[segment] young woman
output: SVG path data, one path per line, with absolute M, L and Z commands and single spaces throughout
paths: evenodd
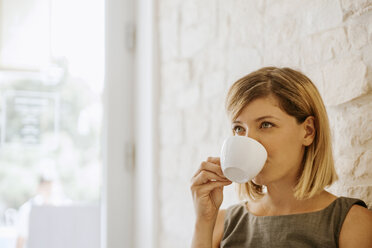
M 231 248 L 244 247 L 309 247 L 372 248 L 372 213 L 363 201 L 356 199 L 336 196 L 326 191 L 325 187 L 331 185 L 337 178 L 334 167 L 328 118 L 323 102 L 318 91 L 312 82 L 300 72 L 287 68 L 266 67 L 245 76 L 232 85 L 227 96 L 226 107 L 231 120 L 233 135 L 245 135 L 258 141 L 267 149 L 268 157 L 263 169 L 252 181 L 239 185 L 239 195 L 246 200 L 225 210 L 219 210 L 223 197 L 223 187 L 232 183 L 222 174 L 219 158 L 209 158 L 202 163 L 192 179 L 191 189 L 196 213 L 196 221 L 192 244 L 193 248 L 227 247 Z

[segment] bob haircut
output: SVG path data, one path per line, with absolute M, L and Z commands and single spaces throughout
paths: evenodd
M 256 99 L 269 96 L 273 96 L 278 100 L 280 108 L 289 115 L 295 117 L 298 124 L 303 123 L 309 115 L 314 117 L 315 127 L 316 133 L 312 144 L 306 147 L 302 160 L 300 174 L 296 185 L 294 189 L 294 196 L 298 199 L 308 199 L 321 192 L 326 186 L 330 186 L 337 179 L 332 152 L 331 137 L 328 118 L 324 104 L 316 87 L 308 77 L 295 70 L 288 68 L 264 67 L 247 75 L 240 79 L 231 86 L 228 92 L 226 100 L 226 111 L 232 121 L 236 120 L 243 108 Z M 238 192 L 240 199 L 255 199 L 264 196 L 264 186 L 255 184 L 252 180 L 244 184 L 238 184 Z

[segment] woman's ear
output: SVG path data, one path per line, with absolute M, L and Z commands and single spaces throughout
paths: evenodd
M 315 123 L 315 118 L 312 116 L 308 116 L 304 122 L 303 121 L 302 125 L 304 129 L 303 144 L 304 146 L 308 146 L 311 145 L 314 140 L 316 132 Z

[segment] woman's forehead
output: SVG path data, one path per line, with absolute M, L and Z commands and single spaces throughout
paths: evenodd
M 259 118 L 266 117 L 271 116 L 269 117 L 280 119 L 285 117 L 286 116 L 290 116 L 282 110 L 278 101 L 275 97 L 271 96 L 266 96 L 268 97 L 264 97 L 256 99 L 251 102 L 244 107 L 239 115 L 237 116 L 236 121 L 245 120 L 255 120 Z

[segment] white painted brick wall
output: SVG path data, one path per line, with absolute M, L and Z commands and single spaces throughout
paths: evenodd
M 194 217 L 193 208 L 189 187 L 190 179 L 202 160 L 209 156 L 217 156 L 223 140 L 230 132 L 230 125 L 224 112 L 224 103 L 227 90 L 234 81 L 244 75 L 263 66 L 290 66 L 301 70 L 312 79 L 319 89 L 328 109 L 333 134 L 335 161 L 340 180 L 329 189 L 335 194 L 362 198 L 372 207 L 372 53 L 372 0 L 315 0 L 311 1 L 277 0 L 258 1 L 254 0 L 236 0 L 232 1 L 214 0 L 159 0 L 157 9 L 160 57 L 160 123 L 159 190 L 160 220 L 159 229 L 160 248 L 189 247 L 193 228 Z M 223 208 L 237 201 L 233 185 L 225 189 Z

